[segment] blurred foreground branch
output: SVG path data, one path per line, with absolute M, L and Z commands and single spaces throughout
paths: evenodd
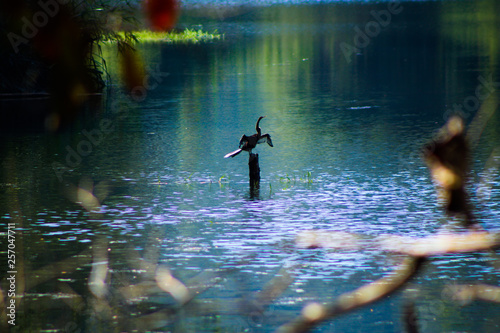
M 500 230 L 490 232 L 482 231 L 471 231 L 460 233 L 440 233 L 420 238 L 410 237 L 395 235 L 383 235 L 373 238 L 359 234 L 333 231 L 319 230 L 309 230 L 299 233 L 296 239 L 297 246 L 304 248 L 324 248 L 349 250 L 358 249 L 375 248 L 396 253 L 419 257 L 425 257 L 445 254 L 469 252 L 484 251 L 500 247 Z
M 86 265 L 90 264 L 92 258 L 90 249 L 86 249 L 78 254 L 70 257 L 51 264 L 45 266 L 41 268 L 30 272 L 26 272 L 26 276 L 29 276 L 29 279 L 26 279 L 26 291 L 40 284 L 55 278 L 63 276 L 65 274 L 69 274 L 75 271 L 79 268 Z
M 408 257 L 393 272 L 382 278 L 371 283 L 365 285 L 351 292 L 345 293 L 341 295 L 333 302 L 329 304 L 323 305 L 316 303 L 309 304 L 302 309 L 302 313 L 294 320 L 280 327 L 277 331 L 281 333 L 305 332 L 324 321 L 375 302 L 392 293 L 401 287 L 412 277 L 416 274 L 424 261 L 423 258 Z
M 424 148 L 424 156 L 432 177 L 437 186 L 438 194 L 444 203 L 446 213 L 451 216 L 459 214 L 465 216 L 465 226 L 469 227 L 475 224 L 473 217 L 467 192 L 465 189 L 466 178 L 468 170 L 470 154 L 469 143 L 465 135 L 465 126 L 462 118 L 453 115 L 441 129 L 439 135 Z
M 489 302 L 500 303 L 500 287 L 496 286 L 489 285 L 483 284 L 473 284 L 471 285 L 458 285 L 448 286 L 446 290 L 445 289 L 445 294 L 449 295 L 452 299 L 458 301 L 464 305 L 469 303 L 475 300 L 487 301 Z

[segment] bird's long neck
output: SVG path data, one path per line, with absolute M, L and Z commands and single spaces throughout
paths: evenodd
M 257 120 L 256 126 L 255 128 L 257 133 L 260 138 L 261 135 L 261 130 L 259 126 L 259 124 L 262 118 L 264 118 L 262 115 L 260 118 L 259 116 L 258 122 Z

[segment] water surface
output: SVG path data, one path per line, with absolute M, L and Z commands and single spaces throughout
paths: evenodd
M 179 280 L 185 281 L 203 270 L 229 265 L 237 270 L 200 297 L 204 302 L 223 297 L 232 300 L 259 290 L 283 267 L 296 274 L 293 284 L 258 318 L 223 313 L 218 317 L 186 316 L 177 324 L 163 329 L 196 332 L 230 331 L 269 332 L 294 317 L 308 301 L 325 302 L 380 277 L 398 263 L 396 258 L 374 249 L 361 252 L 297 249 L 293 239 L 302 230 L 324 229 L 369 235 L 394 234 L 419 237 L 429 235 L 447 223 L 419 150 L 445 122 L 448 109 L 474 95 L 480 78 L 499 78 L 497 30 L 499 21 L 490 11 L 496 2 L 442 2 L 417 4 L 402 2 L 402 12 L 392 16 L 391 22 L 370 39 L 370 43 L 348 58 L 339 45 L 345 43 L 355 46 L 356 27 L 363 29 L 374 19 L 370 12 L 388 9 L 386 4 L 346 4 L 253 7 L 230 17 L 200 17 L 198 12 L 186 11 L 179 24 L 224 33 L 223 41 L 199 45 L 150 44 L 139 46 L 155 87 L 147 90 L 145 100 L 137 102 L 121 93 L 112 47 L 107 51 L 112 87 L 97 114 L 84 116 L 71 129 L 56 135 L 25 133 L 7 136 L 2 143 L 1 219 L 16 221 L 23 236 L 25 259 L 34 269 L 83 250 L 99 236 L 107 237 L 116 259 L 114 270 L 129 272 L 126 259 L 131 248 L 145 254 L 153 241 L 158 251 L 158 262 L 168 266 Z M 477 303 L 462 308 L 441 294 L 445 284 L 473 281 L 498 285 L 499 273 L 491 267 L 492 258 L 484 253 L 433 258 L 410 288 L 418 291 L 417 305 L 422 332 L 498 332 L 499 306 Z M 486 170 L 488 158 L 498 156 L 499 118 L 498 111 L 488 122 L 474 148 L 470 191 L 482 224 L 488 229 L 498 226 L 500 185 L 498 169 Z M 377 304 L 320 325 L 318 332 L 401 332 L 401 307 L 408 294 L 399 293 Z M 253 134 L 255 121 L 263 114 L 262 130 L 272 135 L 274 147 L 258 146 L 262 180 L 258 192 L 250 192 L 246 152 L 228 160 L 222 156 L 236 148 L 241 134 Z M 90 213 L 70 200 L 75 185 L 91 190 L 93 184 L 110 190 L 97 213 Z M 61 328 L 65 320 L 51 323 L 28 321 L 34 329 Z M 79 291 L 88 269 L 73 275 L 70 285 Z M 96 128 L 101 130 L 90 149 L 81 145 Z M 472 108 L 465 115 L 469 124 L 479 109 Z M 85 152 L 80 160 L 69 155 L 80 150 Z M 89 324 L 84 319 L 78 326 L 89 331 Z M 109 121 L 108 131 L 102 130 L 102 119 Z M 462 14 L 472 10 L 475 16 Z

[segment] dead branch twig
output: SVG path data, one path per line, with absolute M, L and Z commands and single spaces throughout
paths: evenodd
M 500 230 L 496 230 L 491 232 L 481 231 L 470 231 L 462 233 L 440 233 L 421 238 L 409 237 L 397 235 L 381 235 L 371 240 L 366 236 L 347 233 L 343 232 L 309 230 L 311 231 L 305 231 L 297 236 L 296 242 L 299 247 L 310 248 L 325 248 L 351 250 L 369 248 L 375 248 L 406 255 L 418 257 L 426 257 L 445 254 L 484 251 L 500 247 Z
M 474 300 L 478 300 L 497 303 L 500 303 L 500 287 L 491 285 L 483 284 L 474 284 L 470 285 L 455 285 L 447 287 L 445 294 L 449 295 L 452 299 L 458 301 L 464 305 L 469 303 Z
M 426 260 L 423 258 L 407 257 L 404 262 L 391 273 L 384 277 L 371 283 L 365 285 L 351 292 L 345 293 L 341 295 L 332 303 L 325 305 L 321 305 L 317 303 L 310 304 L 304 307 L 301 314 L 294 320 L 280 327 L 277 332 L 282 333 L 305 332 L 324 321 L 375 302 L 387 296 L 400 288 L 412 277 L 417 273 L 421 265 Z

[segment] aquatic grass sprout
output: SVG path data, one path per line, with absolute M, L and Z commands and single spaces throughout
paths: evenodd
M 226 185 L 224 184 L 228 184 L 230 179 L 228 175 L 224 174 L 225 175 L 220 176 L 218 180 L 218 183 L 221 188 L 222 188 Z
M 278 178 L 279 182 L 285 186 L 284 189 L 287 189 L 297 184 L 298 183 L 304 183 L 309 185 L 313 184 L 313 179 L 312 174 L 309 170 L 302 176 L 290 175 L 287 173 L 283 176 L 278 176 Z

